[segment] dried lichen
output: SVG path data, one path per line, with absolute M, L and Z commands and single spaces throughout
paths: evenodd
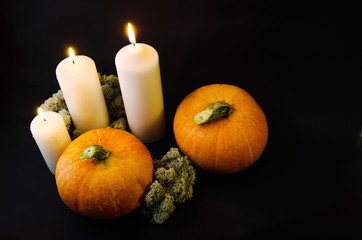
M 71 131 L 72 127 L 72 120 L 68 110 L 64 109 L 61 109 L 58 113 L 61 115 L 64 121 L 66 127 L 68 131 Z
M 113 98 L 107 106 L 108 107 L 108 111 L 110 115 L 118 118 L 125 115 L 125 110 L 122 97 L 121 95 L 117 95 L 117 96 Z
M 122 117 L 116 120 L 111 123 L 110 127 L 116 129 L 126 130 L 127 126 L 127 120 L 124 118 Z
M 171 148 L 161 160 L 153 160 L 155 172 L 153 182 L 142 206 L 141 213 L 143 216 L 151 222 L 160 224 L 167 220 L 170 215 L 172 214 L 175 209 L 174 203 L 183 203 L 192 197 L 193 193 L 193 185 L 195 182 L 196 173 L 195 168 L 191 165 L 191 161 L 185 156 L 182 156 L 177 148 Z
M 67 106 L 65 102 L 63 94 L 61 90 L 58 90 L 58 92 L 53 94 L 52 97 L 48 98 L 41 106 L 41 108 L 45 111 L 51 111 L 58 112 L 64 109 L 67 110 L 68 110 Z

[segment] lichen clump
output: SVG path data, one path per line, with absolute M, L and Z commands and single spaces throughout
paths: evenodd
M 118 77 L 113 75 L 104 75 L 98 74 L 99 79 L 107 107 L 109 115 L 110 115 L 111 123 L 108 127 L 118 129 L 127 130 L 127 125 L 126 116 L 119 84 Z M 83 133 L 81 130 L 75 128 L 68 110 L 62 91 L 58 90 L 59 91 L 55 93 L 42 104 L 41 107 L 44 111 L 51 111 L 58 112 L 63 118 L 65 124 L 69 132 L 72 139 L 75 139 Z
M 171 148 L 161 160 L 153 160 L 155 172 L 154 176 L 154 180 L 146 197 L 141 210 L 142 215 L 151 222 L 160 224 L 168 219 L 175 209 L 174 203 L 183 203 L 192 197 L 193 193 L 193 185 L 195 182 L 196 173 L 195 168 L 191 165 L 191 161 L 186 156 L 182 156 L 177 148 Z

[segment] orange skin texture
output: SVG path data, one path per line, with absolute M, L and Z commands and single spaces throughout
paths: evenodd
M 199 88 L 185 97 L 178 107 L 174 119 L 174 123 L 173 127 L 176 141 L 181 151 L 192 160 L 194 164 L 206 171 L 218 174 L 229 174 L 241 171 L 247 168 L 257 160 L 263 152 L 267 142 L 268 134 L 268 128 L 266 118 L 262 110 L 250 94 L 236 86 L 225 84 L 213 84 Z M 193 120 L 194 115 L 204 110 L 212 105 L 215 101 L 224 101 L 230 104 L 234 110 L 228 117 L 199 125 L 196 124 Z
M 104 219 L 109 219 L 118 217 L 129 213 L 136 209 L 142 202 L 152 181 L 153 173 L 153 165 L 151 156 L 145 145 L 133 135 L 125 131 L 107 128 L 88 131 L 69 144 L 59 159 L 56 168 L 55 177 L 59 195 L 66 205 L 79 214 L 93 218 Z M 106 161 L 99 163 L 95 163 L 93 158 L 85 160 L 80 160 L 80 155 L 83 150 L 92 145 L 100 145 L 113 154 Z

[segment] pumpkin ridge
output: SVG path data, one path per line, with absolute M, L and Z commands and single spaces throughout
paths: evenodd
M 99 129 L 96 129 L 96 132 L 99 143 L 99 145 L 103 146 L 101 141 L 99 133 Z
M 85 181 L 88 177 L 91 172 L 92 171 L 87 171 L 86 175 L 83 178 L 84 181 L 83 182 L 80 188 L 79 187 L 79 191 L 76 199 L 76 210 L 77 208 L 79 212 L 80 210 L 80 206 L 81 204 L 80 205 L 81 199 L 82 199 L 80 195 L 84 192 L 82 191 L 84 187 L 85 183 L 87 183 L 87 181 Z
M 113 131 L 111 135 L 110 134 L 109 138 L 112 139 L 112 137 L 116 132 L 117 131 Z
M 247 111 L 240 111 L 243 112 L 252 111 L 257 113 L 260 114 L 260 110 L 258 110 L 254 108 L 247 108 L 246 107 Z
M 109 139 L 112 139 L 112 137 L 115 133 L 119 133 L 115 131 L 113 131 L 110 136 L 106 137 Z M 99 137 L 99 142 L 101 146 L 103 146 L 100 139 Z M 112 141 L 114 142 L 118 141 L 116 140 Z M 107 148 L 106 150 L 108 150 Z
M 127 191 L 127 196 L 129 196 L 133 195 L 131 191 L 131 189 L 127 188 L 124 189 Z M 120 179 L 123 181 L 121 182 L 125 182 L 125 180 L 124 175 L 122 176 L 120 176 Z M 123 216 L 124 214 L 124 212 L 122 208 L 120 208 L 120 211 Z M 123 183 L 122 185 L 124 186 L 126 184 Z M 109 157 L 108 159 L 110 159 Z M 116 197 L 117 199 L 117 196 Z M 117 200 L 118 202 L 118 199 Z
M 188 138 L 191 134 L 198 126 L 197 124 L 190 132 L 189 130 L 189 132 L 185 137 L 182 145 L 182 149 L 184 149 L 185 144 Z
M 246 142 L 248 146 L 249 150 L 250 157 L 251 159 L 251 163 L 253 163 L 253 152 L 251 148 L 251 146 L 248 139 L 247 138 L 244 132 L 239 124 L 236 125 L 239 126 L 239 129 L 242 134 L 243 135 Z
M 82 161 L 77 161 L 75 162 L 74 162 L 70 165 L 69 165 L 65 168 L 62 170 L 62 172 L 60 172 L 57 179 L 56 178 L 56 182 L 57 182 L 60 176 L 63 172 L 63 171 L 67 169 L 72 166 L 72 165 L 76 163 L 80 162 Z M 67 152 L 70 151 L 83 151 L 80 149 L 65 149 L 62 155 Z
M 59 173 L 57 178 L 56 181 L 57 182 L 64 171 L 73 166 L 74 164 L 81 163 L 81 161 L 76 161 L 78 162 L 73 162 L 73 163 L 69 165 L 65 168 Z
M 123 169 L 129 173 L 129 174 L 134 180 L 136 182 L 140 185 L 141 189 L 142 188 L 146 187 L 142 185 L 144 184 L 141 184 L 137 178 L 136 178 L 134 174 L 130 172 L 127 168 L 125 168 Z M 109 158 L 108 159 L 116 163 L 121 166 L 122 166 L 122 163 L 111 157 Z
M 121 162 L 117 160 L 124 160 L 128 158 L 124 156 L 125 154 L 122 155 L 120 152 L 128 153 L 137 152 L 138 152 L 137 150 L 127 149 L 117 149 L 117 151 L 113 151 L 110 157 L 114 156 L 113 157 L 114 159 L 119 162 Z
M 234 89 L 230 95 L 229 94 L 229 99 L 226 101 L 225 99 L 225 102 L 229 103 L 231 106 L 232 104 L 230 104 L 232 97 L 233 98 L 235 94 L 238 90 L 239 89 Z
M 116 199 L 116 194 L 113 188 L 110 183 L 109 176 L 109 172 L 107 166 L 106 168 L 106 172 L 108 185 L 111 191 L 112 195 L 112 197 L 111 198 L 115 208 L 117 212 L 121 212 L 122 215 L 123 213 L 118 207 L 119 202 L 117 198 Z
M 126 169 L 126 171 L 134 180 L 141 188 L 142 190 L 142 192 L 144 188 L 140 182 L 134 175 L 134 174 L 130 172 L 130 171 Z
M 127 190 L 128 194 L 128 196 L 133 196 L 133 191 L 132 193 L 130 188 L 125 189 Z M 142 192 L 144 192 L 144 188 L 140 185 L 138 181 L 134 179 L 137 184 L 138 182 L 139 187 L 140 187 Z M 126 173 L 127 171 L 128 175 L 132 177 L 132 175 L 130 175 L 128 170 L 126 168 Z M 125 181 L 123 176 L 122 180 Z M 139 202 L 139 199 L 136 200 Z
M 120 165 L 122 164 L 118 161 L 118 157 L 119 158 L 121 157 L 117 154 L 112 153 L 111 156 L 109 156 L 107 160 L 110 160 Z M 116 158 L 112 156 L 117 155 L 117 158 Z
M 265 141 L 267 141 L 267 134 L 264 133 L 263 129 L 264 129 L 261 124 L 260 124 L 258 119 L 254 118 L 255 117 L 247 116 L 250 118 L 256 120 L 254 121 L 256 124 L 257 126 L 258 124 L 259 130 L 260 131 L 263 136 L 264 134 Z
M 248 115 L 249 120 L 250 119 L 251 119 L 255 120 L 253 121 L 258 127 L 259 132 L 264 136 L 265 141 L 267 141 L 267 134 L 264 133 L 264 127 L 260 124 L 260 120 L 252 116 Z
M 216 129 L 218 129 L 217 132 L 216 137 L 217 135 L 217 137 L 215 145 L 215 157 L 214 168 L 217 169 L 217 164 L 219 159 L 218 155 L 219 157 L 219 147 L 218 147 L 220 140 L 220 132 L 221 128 L 220 126 Z
M 74 151 L 82 151 L 82 149 L 67 149 L 63 152 Z
M 65 196 L 66 194 L 70 184 L 70 182 L 69 180 L 66 186 L 63 186 L 63 192 Z M 64 171 L 63 170 L 63 172 L 64 172 Z

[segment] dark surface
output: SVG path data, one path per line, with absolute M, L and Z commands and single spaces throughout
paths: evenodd
M 1 63 L 1 97 L 3 137 L 1 143 L 3 147 L 0 171 L 0 239 L 98 239 L 109 238 L 180 239 L 308 239 L 316 237 L 362 238 L 362 146 L 360 134 L 362 125 L 361 96 L 361 33 L 362 21 L 357 6 L 316 2 L 293 1 L 264 4 L 253 1 L 224 1 L 217 3 L 206 1 L 112 1 L 39 1 L 1 1 L 2 38 Z M 57 64 L 65 57 L 67 46 L 73 45 L 79 54 L 88 55 L 95 61 L 99 72 L 105 74 L 116 74 L 114 58 L 118 50 L 129 43 L 124 29 L 128 21 L 133 22 L 137 30 L 136 41 L 151 44 L 159 53 L 168 129 L 167 134 L 160 142 L 146 146 L 154 156 L 160 157 L 171 147 L 176 146 L 172 130 L 173 117 L 179 103 L 187 94 L 201 86 L 213 83 L 225 83 L 237 85 L 250 93 L 264 110 L 269 124 L 269 137 L 267 147 L 258 161 L 247 170 L 233 175 L 212 175 L 198 169 L 194 197 L 184 204 L 178 206 L 169 220 L 161 225 L 150 224 L 141 218 L 137 211 L 118 219 L 103 221 L 90 219 L 73 213 L 59 198 L 53 175 L 49 172 L 31 135 L 29 126 L 38 106 L 60 88 L 54 74 Z

